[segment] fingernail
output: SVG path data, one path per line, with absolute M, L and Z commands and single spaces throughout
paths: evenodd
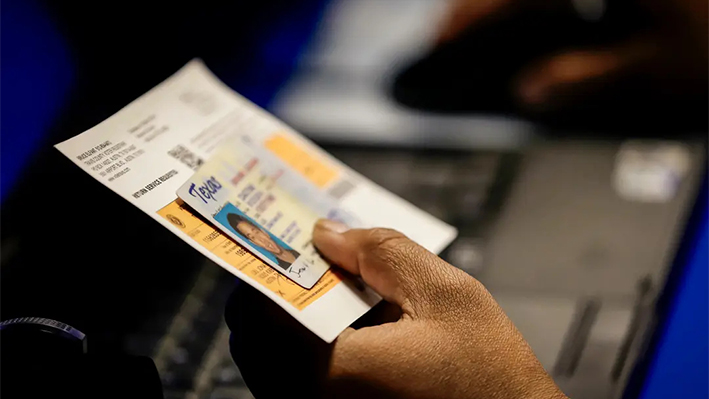
M 332 232 L 336 233 L 341 234 L 349 230 L 348 226 L 342 223 L 326 219 L 320 219 L 316 224 L 315 229 L 323 229 Z

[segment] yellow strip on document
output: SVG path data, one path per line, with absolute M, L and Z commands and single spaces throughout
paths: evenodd
M 303 309 L 325 294 L 331 289 L 342 281 L 343 277 L 331 269 L 326 272 L 318 282 L 309 290 L 301 287 L 267 265 L 240 246 L 230 238 L 224 235 L 202 219 L 196 216 L 178 199 L 158 211 L 160 215 L 188 235 L 195 241 L 236 269 L 246 274 L 264 287 L 279 295 L 299 310 Z
M 265 147 L 319 188 L 323 188 L 337 177 L 337 170 L 318 159 L 312 155 L 305 149 L 284 135 L 276 134 L 265 141 Z

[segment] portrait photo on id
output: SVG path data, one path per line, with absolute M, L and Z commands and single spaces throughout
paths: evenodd
M 287 244 L 280 239 L 269 232 L 254 220 L 246 215 L 231 203 L 227 203 L 219 213 L 215 215 L 215 219 L 226 228 L 244 240 L 250 243 L 254 249 L 266 257 L 285 270 L 288 270 L 300 255 L 300 253 L 293 249 Z

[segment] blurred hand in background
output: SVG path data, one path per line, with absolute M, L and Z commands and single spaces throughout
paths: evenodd
M 615 85 L 631 77 L 653 86 L 653 90 L 666 96 L 706 96 L 707 86 L 708 16 L 706 0 L 637 0 L 629 2 L 636 13 L 649 21 L 648 28 L 638 30 L 607 45 L 566 49 L 551 54 L 539 54 L 539 58 L 523 67 L 514 80 L 512 90 L 523 106 L 534 109 L 547 109 L 564 108 L 571 92 L 576 99 L 591 95 L 612 95 Z M 552 8 L 575 7 L 570 0 L 453 0 L 440 26 L 438 42 L 442 44 L 460 37 L 465 31 L 483 23 L 490 24 L 514 14 L 527 13 L 531 19 Z M 580 4 L 594 4 L 580 0 L 575 2 L 577 10 Z M 596 4 L 601 10 L 605 7 L 602 0 Z

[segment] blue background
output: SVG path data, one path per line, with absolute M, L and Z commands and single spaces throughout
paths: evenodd
M 677 398 L 709 398 L 709 234 L 707 184 L 706 177 L 680 246 L 665 292 L 658 306 L 661 318 L 645 364 L 638 378 L 641 382 L 640 398 L 644 399 Z

